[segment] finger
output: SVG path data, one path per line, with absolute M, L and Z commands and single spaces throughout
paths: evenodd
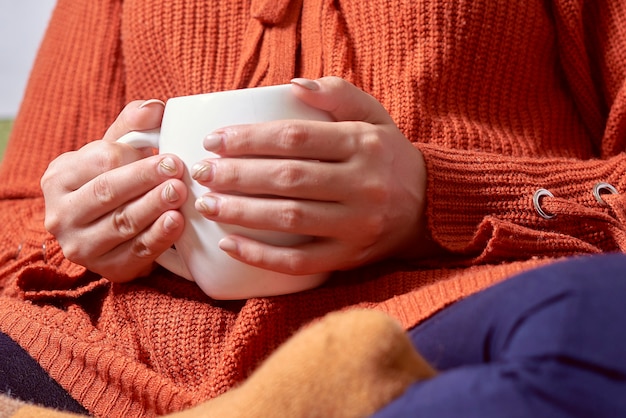
M 352 157 L 363 145 L 363 140 L 374 136 L 378 127 L 366 123 L 350 122 L 326 122 L 302 120 L 282 120 L 258 124 L 230 126 L 208 135 L 204 143 L 206 149 L 216 153 L 223 157 L 259 156 L 304 159 L 327 161 L 344 161 Z
M 67 258 L 79 264 L 90 266 L 94 261 L 126 242 L 134 239 L 153 224 L 162 214 L 168 211 L 178 209 L 183 203 L 187 196 L 187 191 L 182 181 L 175 179 L 167 182 L 152 190 L 141 197 L 130 202 L 96 219 L 90 223 L 77 223 L 82 227 L 74 232 L 69 239 L 62 243 L 65 254 Z
M 336 121 L 361 121 L 373 124 L 385 124 L 394 123 L 390 115 L 378 100 L 352 84 L 338 77 L 326 77 L 316 80 L 297 78 L 292 80 L 294 94 L 301 100 L 311 106 L 329 112 Z
M 127 241 L 115 248 L 100 259 L 94 271 L 100 269 L 107 272 L 106 277 L 110 280 L 116 282 L 124 282 L 149 273 L 153 263 L 159 255 L 172 246 L 182 235 L 184 228 L 184 219 L 181 213 L 177 211 L 168 211 L 160 216 L 154 223 L 131 240 Z
M 331 201 L 339 201 L 344 199 L 351 183 L 345 184 L 353 181 L 351 176 L 345 172 L 349 169 L 348 164 L 323 162 L 308 160 L 278 159 L 252 159 L 218 158 L 201 162 L 192 167 L 192 177 L 201 184 L 216 192 L 235 192 L 239 194 L 258 195 L 268 195 L 310 200 Z
M 155 155 L 117 168 L 100 174 L 64 198 L 68 200 L 68 207 L 71 207 L 71 202 L 78 204 L 84 209 L 85 217 L 79 218 L 77 213 L 74 217 L 77 223 L 88 223 L 118 208 L 151 190 L 168 179 L 182 177 L 183 171 L 183 165 L 179 159 L 169 155 Z
M 305 275 L 346 269 L 356 266 L 357 262 L 348 262 L 352 258 L 346 252 L 345 247 L 336 241 L 324 240 L 315 240 L 311 242 L 291 247 L 282 247 L 266 244 L 238 235 L 233 235 L 223 238 L 219 243 L 219 247 L 230 256 L 249 265 L 290 275 Z
M 349 228 L 357 214 L 338 203 L 284 199 L 277 199 L 209 193 L 202 196 L 196 200 L 195 207 L 204 217 L 222 223 L 233 224 L 254 229 L 260 229 L 316 236 L 348 236 L 353 237 L 363 231 L 354 231 Z
M 115 141 L 128 132 L 138 130 L 148 130 L 157 128 L 160 126 L 165 104 L 161 101 L 157 99 L 152 99 L 144 101 L 135 101 L 128 103 L 108 129 L 102 139 L 106 141 Z
M 183 182 L 177 179 L 165 182 L 144 195 L 94 221 L 90 229 L 94 236 L 98 236 L 98 243 L 101 248 L 101 252 L 107 252 L 121 243 L 133 239 L 158 219 L 165 211 L 178 209 L 185 202 L 187 195 L 187 190 Z
M 79 150 L 63 154 L 53 161 L 42 178 L 42 183 L 47 188 L 58 190 L 59 193 L 67 193 L 78 189 L 91 180 L 103 173 L 137 161 L 145 157 L 143 153 L 128 146 L 104 141 L 95 141 L 86 145 Z

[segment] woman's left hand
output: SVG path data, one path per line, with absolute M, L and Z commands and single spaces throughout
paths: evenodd
M 204 142 L 206 149 L 222 157 L 203 161 L 192 167 L 192 177 L 212 190 L 196 201 L 196 208 L 209 220 L 252 228 L 279 231 L 313 236 L 315 240 L 293 247 L 274 246 L 237 235 L 230 235 L 220 241 L 220 248 L 233 257 L 254 266 L 290 274 L 306 274 L 352 268 L 387 257 L 413 255 L 421 246 L 425 229 L 423 216 L 425 203 L 426 171 L 422 153 L 407 140 L 381 104 L 373 97 L 340 78 L 327 77 L 318 80 L 296 79 L 292 90 L 305 103 L 330 113 L 335 122 L 292 120 L 226 127 L 209 135 Z

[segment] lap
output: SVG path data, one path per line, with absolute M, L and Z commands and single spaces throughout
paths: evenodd
M 531 271 L 513 278 L 454 304 L 409 332 L 412 341 L 423 356 L 441 372 L 438 377 L 411 386 L 404 395 L 377 413 L 376 418 L 412 416 L 462 417 L 603 417 L 626 416 L 626 361 L 626 335 L 623 331 L 626 317 L 626 255 L 608 255 L 574 259 Z M 73 399 L 20 347 L 5 335 L 0 333 L 0 391 L 30 402 L 56 408 L 85 413 L 84 409 Z

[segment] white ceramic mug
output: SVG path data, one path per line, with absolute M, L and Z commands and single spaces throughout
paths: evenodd
M 118 140 L 138 148 L 150 147 L 158 149 L 160 154 L 169 153 L 177 155 L 186 164 L 183 179 L 191 192 L 180 210 L 185 218 L 185 227 L 182 237 L 175 243 L 175 247 L 162 254 L 157 260 L 160 265 L 180 276 L 196 282 L 205 293 L 215 299 L 242 299 L 292 293 L 309 289 L 319 285 L 327 278 L 328 273 L 294 276 L 253 267 L 232 258 L 218 247 L 218 242 L 226 235 L 235 233 L 275 245 L 288 246 L 304 242 L 311 237 L 280 232 L 257 230 L 213 222 L 201 216 L 194 206 L 195 200 L 209 190 L 190 178 L 189 168 L 204 158 L 214 158 L 218 156 L 204 149 L 202 143 L 205 136 L 215 130 L 229 125 L 255 123 L 288 119 L 331 120 L 328 114 L 305 104 L 296 98 L 291 91 L 291 85 L 279 85 L 171 98 L 167 101 L 160 130 L 128 133 Z

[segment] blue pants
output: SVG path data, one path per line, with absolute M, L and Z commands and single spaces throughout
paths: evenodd
M 410 332 L 410 336 L 418 351 L 441 372 L 436 378 L 414 384 L 402 396 L 374 415 L 378 418 L 405 417 L 443 418 L 456 417 L 502 418 L 529 417 L 533 418 L 582 417 L 606 418 L 626 417 L 626 255 L 604 255 L 572 259 L 522 274 L 463 300 L 442 311 Z

